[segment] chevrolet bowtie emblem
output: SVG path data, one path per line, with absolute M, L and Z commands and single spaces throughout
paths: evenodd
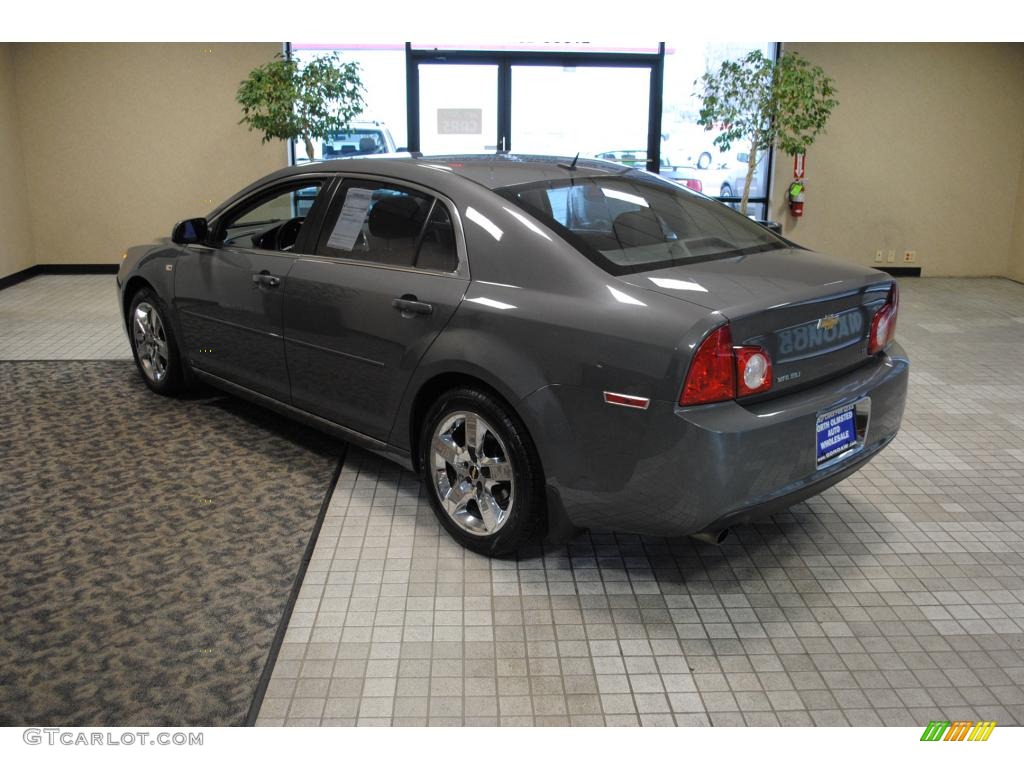
M 831 314 L 819 319 L 817 323 L 817 328 L 820 330 L 830 330 L 836 327 L 839 321 L 837 315 Z

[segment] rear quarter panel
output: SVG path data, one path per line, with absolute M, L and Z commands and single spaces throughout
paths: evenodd
M 473 189 L 447 191 L 460 208 L 469 254 L 471 281 L 465 296 L 448 325 L 423 358 L 408 387 L 389 441 L 403 449 L 412 448 L 412 405 L 418 391 L 435 376 L 451 372 L 464 373 L 484 381 L 514 407 L 532 393 L 546 387 L 567 386 L 585 388 L 606 411 L 625 410 L 602 404 L 601 393 L 606 390 L 674 402 L 689 360 L 686 341 L 694 333 L 698 339 L 717 321 L 709 310 L 624 284 L 602 270 L 540 223 L 528 218 L 490 191 L 473 184 Z M 543 419 L 520 412 L 543 454 L 549 431 L 559 431 L 554 413 Z

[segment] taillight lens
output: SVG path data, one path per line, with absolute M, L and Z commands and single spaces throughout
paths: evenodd
M 876 313 L 872 321 L 868 349 L 868 354 L 873 355 L 883 350 L 895 336 L 899 299 L 897 286 L 895 282 L 891 287 L 886 304 Z
M 772 380 L 771 373 L 771 359 L 763 348 L 755 346 L 735 347 L 738 396 L 742 397 L 766 391 L 771 387 Z
M 703 188 L 701 180 L 697 179 L 684 179 L 684 185 L 694 191 L 698 192 L 702 192 L 702 188 Z
M 705 338 L 692 359 L 680 399 L 680 405 L 686 406 L 716 402 L 732 399 L 736 397 L 735 366 L 730 329 L 727 324 L 719 327 Z
M 724 401 L 767 391 L 771 386 L 771 359 L 766 350 L 758 346 L 733 346 L 729 324 L 717 328 L 704 339 L 694 356 L 690 366 L 679 402 L 683 407 Z

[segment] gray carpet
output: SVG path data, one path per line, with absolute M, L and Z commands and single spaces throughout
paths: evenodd
M 304 555 L 344 445 L 235 399 L 213 395 L 183 399 L 161 398 L 144 387 L 131 361 L 0 363 L 0 725 L 242 725 L 251 704 Z

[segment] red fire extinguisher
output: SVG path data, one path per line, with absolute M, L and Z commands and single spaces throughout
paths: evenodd
M 805 182 L 801 179 L 796 179 L 788 187 L 787 198 L 791 214 L 796 218 L 802 217 L 803 213 L 805 197 Z
M 792 216 L 796 218 L 802 217 L 805 197 L 805 183 L 804 179 L 805 167 L 805 156 L 802 152 L 794 156 L 794 180 L 789 186 L 787 193 L 787 199 L 790 210 Z

